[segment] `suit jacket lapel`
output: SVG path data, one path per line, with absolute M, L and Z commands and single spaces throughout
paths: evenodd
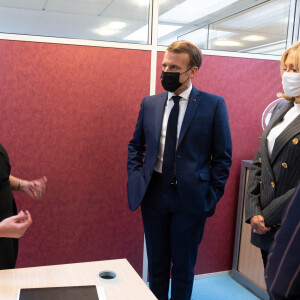
M 294 119 L 283 131 L 276 139 L 272 153 L 271 158 L 271 164 L 272 164 L 282 149 L 296 134 L 300 132 L 300 115 Z
M 293 103 L 285 103 L 280 106 L 274 113 L 274 115 L 271 119 L 267 127 L 263 133 L 262 136 L 262 157 L 264 157 L 264 164 L 269 174 L 273 179 L 274 177 L 273 171 L 271 165 L 271 161 L 268 150 L 268 144 L 267 137 L 270 131 L 275 125 L 281 121 L 286 113 L 293 105 Z
M 159 97 L 158 102 L 155 106 L 155 115 L 154 113 L 155 119 L 155 137 L 157 145 L 158 147 L 160 142 L 161 131 L 164 114 L 165 106 L 167 99 L 167 97 L 168 93 L 166 92 L 161 94 L 160 95 L 160 99 Z
M 263 134 L 266 138 L 267 137 L 271 129 L 278 123 L 282 120 L 284 116 L 291 107 L 292 109 L 293 103 L 291 102 L 282 102 L 281 106 L 274 112 L 274 116 L 270 119 L 270 121 Z
M 198 91 L 195 87 L 193 87 L 190 95 L 186 110 L 182 124 L 181 128 L 177 147 L 179 146 L 192 120 L 196 110 L 198 106 L 199 101 L 197 97 Z

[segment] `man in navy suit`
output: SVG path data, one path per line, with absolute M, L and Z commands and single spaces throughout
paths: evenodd
M 277 233 L 269 255 L 265 278 L 269 295 L 271 300 L 292 299 L 300 299 L 300 219 L 299 215 L 300 209 L 300 184 L 299 184 L 289 205 L 287 208 L 281 227 Z
M 129 206 L 133 212 L 141 205 L 148 257 L 150 289 L 159 300 L 167 300 L 171 267 L 172 263 L 172 277 L 171 294 L 172 300 L 187 300 L 191 298 L 198 246 L 202 240 L 206 218 L 213 215 L 217 203 L 223 194 L 231 163 L 232 145 L 227 110 L 223 97 L 199 91 L 191 83 L 191 79 L 195 76 L 201 65 L 202 59 L 201 50 L 195 45 L 186 41 L 178 41 L 173 43 L 167 48 L 162 63 L 161 81 L 166 92 L 143 98 L 133 137 L 129 143 L 127 167 L 128 171 L 128 181 L 127 186 Z

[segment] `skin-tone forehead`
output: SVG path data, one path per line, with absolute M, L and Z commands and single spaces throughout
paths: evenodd
M 176 65 L 184 67 L 186 67 L 189 65 L 190 59 L 188 54 L 186 53 L 178 53 L 167 51 L 166 51 L 163 59 L 162 64 L 166 63 L 169 64 Z

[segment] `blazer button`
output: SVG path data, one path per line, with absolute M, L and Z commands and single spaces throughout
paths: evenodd
M 287 163 L 283 162 L 285 163 L 282 163 L 282 167 L 284 168 L 288 168 L 288 167 Z
M 261 158 L 258 159 L 260 164 L 261 162 L 262 164 L 262 159 Z
M 275 188 L 275 183 L 273 182 L 271 182 L 271 187 L 274 188 Z
M 299 141 L 297 138 L 294 138 L 292 141 L 294 145 L 297 145 Z
M 262 181 L 259 181 L 260 184 L 262 184 Z

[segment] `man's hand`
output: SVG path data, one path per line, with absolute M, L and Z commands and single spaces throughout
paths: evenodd
M 20 238 L 25 232 L 32 223 L 31 214 L 27 210 L 26 212 L 20 211 L 18 215 L 7 218 L 0 222 L 0 237 L 16 238 Z
M 20 187 L 21 192 L 22 192 L 30 197 L 34 199 L 37 199 L 41 197 L 45 192 L 46 187 L 45 183 L 47 182 L 47 178 L 44 176 L 45 177 L 31 181 L 23 181 Z
M 250 221 L 251 223 L 252 229 L 254 233 L 260 234 L 264 234 L 271 230 L 271 227 L 266 227 L 265 225 L 265 221 L 262 215 L 255 215 L 257 216 L 253 216 Z

